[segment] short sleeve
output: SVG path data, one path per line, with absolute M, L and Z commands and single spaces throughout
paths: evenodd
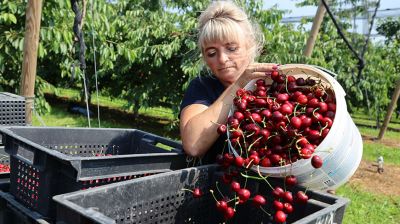
M 212 104 L 212 103 L 207 95 L 208 95 L 204 86 L 197 77 L 196 79 L 195 79 L 191 81 L 185 94 L 184 95 L 180 108 L 180 110 L 181 110 L 187 106 L 193 104 L 202 104 L 208 106 Z

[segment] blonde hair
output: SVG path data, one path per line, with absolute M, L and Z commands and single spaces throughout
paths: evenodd
M 260 53 L 262 49 L 264 41 L 264 37 L 261 32 L 258 26 L 250 21 L 244 10 L 239 7 L 234 3 L 230 1 L 215 1 L 210 4 L 206 10 L 201 13 L 198 20 L 199 33 L 198 34 L 198 45 L 203 54 L 203 49 L 204 45 L 211 42 L 231 40 L 234 41 L 238 41 L 241 35 L 243 34 L 249 39 L 245 41 L 248 44 L 249 56 L 250 61 L 253 61 Z

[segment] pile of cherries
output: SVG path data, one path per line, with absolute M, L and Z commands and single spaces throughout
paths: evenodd
M 315 169 L 322 167 L 323 161 L 318 155 L 314 155 L 314 151 L 328 134 L 335 118 L 336 104 L 333 91 L 319 79 L 311 76 L 296 76 L 282 74 L 275 70 L 271 74 L 272 83 L 268 84 L 265 79 L 257 79 L 252 90 L 239 88 L 233 101 L 232 112 L 228 118 L 226 124 L 220 124 L 217 130 L 221 135 L 228 134 L 231 146 L 235 153 L 227 152 L 217 155 L 217 162 L 225 170 L 221 181 L 229 187 L 234 197 L 221 196 L 217 197 L 213 194 L 216 201 L 216 207 L 223 215 L 226 220 L 233 218 L 238 205 L 245 204 L 250 200 L 252 205 L 261 209 L 271 216 L 276 222 L 281 223 L 285 222 L 289 214 L 293 212 L 295 203 L 304 204 L 309 200 L 306 191 L 296 191 L 291 188 L 297 184 L 297 178 L 293 175 L 284 176 L 282 186 L 273 186 L 268 183 L 268 178 L 260 174 L 259 167 L 277 167 L 289 165 L 301 159 L 309 160 Z M 251 192 L 246 188 L 246 184 L 239 184 L 239 179 L 250 178 L 265 182 L 271 187 L 271 195 L 263 195 L 256 192 Z M 248 174 L 250 167 L 254 171 L 252 176 Z M 269 212 L 264 209 L 269 202 Z M 201 196 L 197 190 L 195 197 Z M 267 198 L 274 198 L 268 202 Z

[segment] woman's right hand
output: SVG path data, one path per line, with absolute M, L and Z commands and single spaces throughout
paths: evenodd
M 253 63 L 248 66 L 236 81 L 235 83 L 239 88 L 243 88 L 249 82 L 254 79 L 264 78 L 266 75 L 270 75 L 272 71 L 277 70 L 278 66 L 277 64 L 273 63 Z

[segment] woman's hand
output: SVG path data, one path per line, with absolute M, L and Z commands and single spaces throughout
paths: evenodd
M 242 88 L 253 79 L 263 78 L 267 75 L 269 75 L 272 71 L 277 70 L 278 66 L 277 64 L 271 63 L 253 63 L 248 66 L 236 81 L 235 84 L 240 88 Z

